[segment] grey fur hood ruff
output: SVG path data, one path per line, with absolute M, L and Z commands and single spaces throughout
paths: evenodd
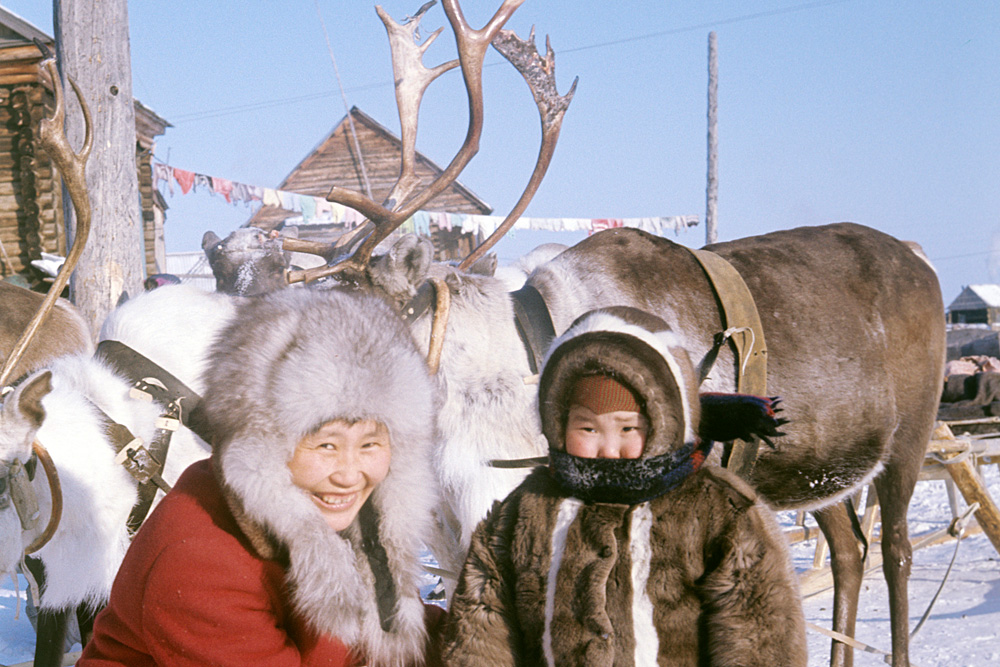
M 425 361 L 399 317 L 379 298 L 351 293 L 289 289 L 247 301 L 214 346 L 200 417 L 212 434 L 215 464 L 236 519 L 260 556 L 287 559 L 289 588 L 294 607 L 319 631 L 335 636 L 364 656 L 371 665 L 421 664 L 426 639 L 423 608 L 418 591 L 419 551 L 432 532 L 432 513 L 438 497 L 431 465 L 437 403 L 436 383 L 427 373 Z M 347 530 L 333 533 L 307 495 L 293 485 L 288 463 L 300 438 L 318 425 L 337 418 L 379 420 L 389 428 L 392 455 L 389 473 L 373 492 L 365 506 L 376 509 L 367 525 L 377 530 L 362 537 L 365 509 Z M 378 599 L 389 601 L 380 618 Z
M 568 330 L 551 344 L 543 365 L 539 385 L 539 407 L 542 430 L 552 449 L 565 450 L 564 429 L 573 388 L 580 377 L 597 374 L 609 375 L 633 389 L 651 425 L 641 459 L 664 455 L 696 443 L 700 414 L 697 377 L 693 366 L 678 336 L 658 317 L 632 307 L 611 307 L 591 311 L 577 319 Z

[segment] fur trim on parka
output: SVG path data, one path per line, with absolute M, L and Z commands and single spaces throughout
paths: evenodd
M 564 449 L 565 422 L 573 389 L 578 379 L 587 375 L 608 375 L 633 390 L 650 425 L 642 458 L 650 458 L 670 452 L 695 441 L 700 413 L 697 376 L 680 340 L 660 318 L 631 307 L 611 307 L 590 312 L 576 320 L 550 347 L 541 372 L 539 387 L 539 407 L 542 429 L 551 449 Z
M 288 563 L 288 583 L 294 608 L 319 631 L 340 639 L 374 665 L 422 664 L 426 636 L 423 607 L 419 595 L 419 552 L 432 530 L 432 513 L 438 496 L 431 464 L 431 448 L 434 437 L 437 388 L 407 329 L 387 304 L 375 297 L 331 291 L 286 290 L 247 301 L 214 345 L 200 417 L 212 435 L 214 456 L 224 492 L 242 530 L 262 557 L 281 559 Z M 309 497 L 293 484 L 288 464 L 300 439 L 319 425 L 335 419 L 375 420 L 388 426 L 392 458 L 388 475 L 374 490 L 353 525 L 338 533 L 331 531 Z

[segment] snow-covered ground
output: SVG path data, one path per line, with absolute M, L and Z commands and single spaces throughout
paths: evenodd
M 928 620 L 911 643 L 911 659 L 914 667 L 981 667 L 1000 664 L 1000 557 L 986 536 L 980 533 L 962 541 L 954 568 Z M 9 577 L 0 590 L 0 666 L 31 660 L 35 637 L 24 610 L 24 580 L 20 579 L 21 616 L 15 619 L 17 593 Z M 916 625 L 939 586 L 955 550 L 953 540 L 943 544 L 915 551 L 910 590 L 911 629 Z M 863 587 L 858 618 L 857 639 L 885 652 L 890 649 L 888 597 L 880 569 L 867 574 Z M 926 481 L 918 484 L 910 509 L 910 534 L 921 533 L 948 525 L 951 519 L 944 481 Z M 807 621 L 823 627 L 831 627 L 832 593 L 827 591 L 808 598 L 803 603 Z M 828 665 L 829 639 L 821 634 L 809 631 L 810 667 Z M 793 546 L 792 552 L 797 568 L 803 571 L 811 566 L 814 540 Z M 1000 500 L 1000 472 L 995 464 L 983 468 L 985 481 L 994 498 Z M 881 656 L 856 651 L 855 663 L 860 667 L 883 664 Z M 782 514 L 783 521 L 790 522 L 791 514 Z
M 983 667 L 1000 664 L 1000 556 L 984 533 L 979 533 L 963 540 L 959 546 L 955 565 L 928 619 L 910 643 L 911 664 L 915 667 Z M 956 541 L 915 550 L 909 590 L 911 632 L 920 620 L 939 587 L 956 548 Z M 865 577 L 860 598 L 856 639 L 882 651 L 891 651 L 888 596 L 884 580 L 879 567 Z M 944 481 L 924 481 L 918 483 L 909 511 L 909 529 L 912 536 L 948 526 L 952 519 Z M 830 629 L 832 616 L 832 590 L 804 599 L 806 621 Z M 809 631 L 810 667 L 829 664 L 830 639 L 820 633 Z M 982 468 L 984 480 L 993 498 L 1000 503 L 1000 465 L 989 465 Z M 804 569 L 812 565 L 814 540 L 793 547 L 792 552 L 797 568 Z M 880 655 L 855 651 L 855 664 L 861 667 L 885 664 Z

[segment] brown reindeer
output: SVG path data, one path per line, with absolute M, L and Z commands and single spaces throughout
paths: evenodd
M 33 370 L 46 366 L 48 362 L 57 357 L 78 352 L 92 352 L 94 347 L 89 327 L 83 317 L 70 302 L 60 298 L 55 303 L 54 309 L 25 350 L 20 360 L 11 367 L 10 378 L 16 379 Z M 0 281 L 0 363 L 4 362 L 14 348 L 18 339 L 33 317 L 39 310 L 45 297 L 41 294 L 5 281 Z
M 762 447 L 745 474 L 758 491 L 775 507 L 812 509 L 830 544 L 835 585 L 834 629 L 852 636 L 862 575 L 862 553 L 843 499 L 872 480 L 882 505 L 883 566 L 890 594 L 893 666 L 908 666 L 908 580 L 912 559 L 905 518 L 937 407 L 945 349 L 943 305 L 936 274 L 920 253 L 901 241 L 865 226 L 844 223 L 819 227 L 805 227 L 712 245 L 707 249 L 736 269 L 754 300 L 767 348 L 767 392 L 780 397 L 789 423 L 772 447 Z M 545 350 L 514 322 L 523 303 L 494 278 L 465 271 L 499 236 L 492 237 L 457 268 L 430 264 L 428 243 L 405 237 L 374 261 L 373 248 L 450 182 L 475 152 L 482 123 L 482 100 L 478 74 L 484 49 L 491 40 L 528 79 L 542 116 L 543 140 L 535 170 L 526 191 L 498 231 L 501 235 L 523 211 L 547 167 L 569 97 L 556 94 L 551 48 L 544 59 L 510 33 L 494 30 L 520 2 L 506 2 L 483 31 L 471 31 L 454 0 L 443 3 L 455 32 L 470 101 L 470 126 L 467 139 L 443 175 L 424 191 L 414 194 L 411 148 L 419 99 L 427 82 L 450 63 L 428 71 L 419 62 L 423 49 L 412 44 L 416 20 L 400 28 L 383 17 L 392 42 L 404 146 L 401 177 L 383 204 L 335 186 L 327 198 L 363 212 L 370 220 L 355 237 L 333 247 L 288 240 L 285 249 L 319 253 L 330 263 L 318 269 L 288 272 L 290 282 L 330 277 L 352 287 L 378 291 L 397 304 L 419 343 L 433 346 L 445 330 L 438 368 L 448 392 L 440 413 L 439 474 L 454 529 L 462 545 L 493 502 L 515 487 L 526 473 L 497 466 L 495 460 L 540 456 L 545 453 L 534 407 L 534 388 L 526 383 Z M 598 233 L 537 268 L 526 283 L 543 301 L 556 336 L 584 313 L 600 307 L 628 305 L 656 314 L 683 338 L 688 353 L 709 371 L 702 388 L 707 391 L 736 391 L 740 361 L 728 343 L 716 350 L 712 342 L 728 327 L 713 282 L 689 248 L 635 230 L 617 229 Z M 834 665 L 852 664 L 852 649 L 834 641 L 831 658 Z M 449 312 L 446 326 L 432 302 L 434 295 Z

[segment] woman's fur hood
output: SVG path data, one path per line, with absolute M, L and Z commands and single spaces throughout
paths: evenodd
M 379 298 L 337 291 L 286 290 L 247 301 L 215 344 L 199 417 L 212 435 L 215 463 L 225 492 L 240 525 L 260 556 L 287 559 L 290 594 L 295 608 L 318 630 L 341 639 L 374 665 L 419 664 L 425 645 L 424 614 L 418 588 L 420 549 L 432 531 L 432 513 L 438 497 L 431 465 L 438 391 L 423 358 L 399 317 Z M 317 426 L 335 419 L 380 421 L 389 428 L 392 456 L 388 477 L 376 487 L 358 518 L 345 530 L 334 534 L 305 493 L 294 486 L 288 464 L 300 439 Z
M 573 388 L 582 376 L 602 374 L 615 378 L 633 390 L 650 425 L 642 458 L 648 458 L 668 453 L 695 442 L 700 414 L 697 376 L 681 341 L 660 318 L 631 307 L 611 307 L 588 312 L 573 323 L 567 331 L 551 344 L 542 369 L 539 388 L 539 409 L 543 433 L 553 449 L 564 450 L 565 423 Z

